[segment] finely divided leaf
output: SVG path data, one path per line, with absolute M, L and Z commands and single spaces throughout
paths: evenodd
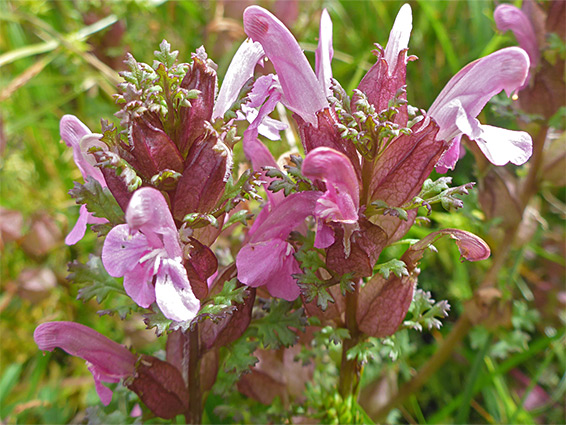
M 113 225 L 124 223 L 124 213 L 113 196 L 107 188 L 103 188 L 97 180 L 89 176 L 84 184 L 76 182 L 74 188 L 68 192 L 75 199 L 77 204 L 86 204 L 88 211 L 92 213 L 97 217 L 101 218 L 105 218 Z

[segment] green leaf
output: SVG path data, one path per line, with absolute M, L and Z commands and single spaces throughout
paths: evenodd
M 410 328 L 422 331 L 423 327 L 429 329 L 435 328 L 439 329 L 443 323 L 439 319 L 447 317 L 450 306 L 446 300 L 438 302 L 431 298 L 431 293 L 418 289 L 415 293 L 412 303 L 409 309 L 409 313 L 411 314 L 411 319 L 404 322 L 404 326 Z
M 253 322 L 251 326 L 256 327 L 258 336 L 265 348 L 270 347 L 277 350 L 281 345 L 288 347 L 294 344 L 298 337 L 294 329 L 299 329 L 304 331 L 306 323 L 306 319 L 302 308 L 292 311 L 293 303 L 283 300 L 273 300 L 269 306 L 269 313 L 265 316 Z
M 380 345 L 376 338 L 370 338 L 366 341 L 362 341 L 357 344 L 351 348 L 347 351 L 346 356 L 348 360 L 355 360 L 359 363 L 367 363 L 371 359 L 378 358 L 380 355 Z
M 105 218 L 113 225 L 124 223 L 124 214 L 122 210 L 111 193 L 107 188 L 103 188 L 97 180 L 91 177 L 87 177 L 86 183 L 82 184 L 75 182 L 75 187 L 68 192 L 75 199 L 77 204 L 86 204 L 88 211 L 92 213 L 97 217 L 101 218 Z
M 90 255 L 86 264 L 82 264 L 76 260 L 69 265 L 69 269 L 70 273 L 68 277 L 71 281 L 81 286 L 78 292 L 78 298 L 86 302 L 95 297 L 99 304 L 106 299 L 110 293 L 114 292 L 126 295 L 121 281 L 109 275 L 104 267 L 100 257 L 92 255 Z
M 249 292 L 246 286 L 237 287 L 238 282 L 237 277 L 228 281 L 226 281 L 221 291 L 217 294 L 213 296 L 211 300 L 207 300 L 201 308 L 197 316 L 194 320 L 197 320 L 200 315 L 202 321 L 203 316 L 209 317 L 213 320 L 218 316 L 223 316 L 228 312 L 234 308 L 233 304 L 239 304 L 243 303 L 245 298 L 249 297 Z
M 148 329 L 155 328 L 156 335 L 160 336 L 168 331 L 170 326 L 174 322 L 170 319 L 166 318 L 160 310 L 157 308 L 150 313 L 148 313 L 143 315 L 145 323 Z
M 217 228 L 220 226 L 217 219 L 214 215 L 210 214 L 202 213 L 190 213 L 183 218 L 183 222 L 187 224 L 190 227 L 196 228 L 203 227 L 210 224 Z
M 241 223 L 245 226 L 247 225 L 247 221 L 252 219 L 254 215 L 250 213 L 246 210 L 239 210 L 230 216 L 230 217 L 225 223 L 222 229 L 223 230 L 224 230 L 233 224 L 237 223 Z
M 242 374 L 246 372 L 259 361 L 253 354 L 259 345 L 258 341 L 249 339 L 250 332 L 248 328 L 242 337 L 241 337 L 233 343 L 220 348 L 220 353 L 224 360 L 223 365 L 219 371 L 217 379 L 212 389 L 213 394 L 224 395 L 233 391 L 238 380 Z
M 171 51 L 171 46 L 165 39 L 159 44 L 160 50 L 158 51 L 154 51 L 154 54 L 158 61 L 163 64 L 166 68 L 170 68 L 174 65 L 178 55 L 179 51 Z M 153 68 L 156 69 L 155 63 Z
M 405 263 L 401 260 L 395 259 L 390 260 L 384 263 L 378 264 L 373 269 L 378 272 L 386 279 L 388 279 L 391 273 L 395 274 L 398 278 L 404 275 L 408 277 L 408 271 Z

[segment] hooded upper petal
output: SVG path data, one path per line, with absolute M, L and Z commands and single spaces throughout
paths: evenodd
M 260 43 L 246 39 L 239 48 L 235 54 L 227 70 L 212 113 L 212 120 L 222 117 L 237 99 L 239 93 L 243 86 L 254 74 L 254 70 L 256 65 L 265 55 Z
M 476 118 L 489 100 L 504 89 L 509 97 L 514 91 L 522 86 L 528 74 L 529 64 L 529 58 L 523 49 L 511 47 L 493 53 L 466 66 L 450 80 L 429 109 L 428 114 L 436 121 L 440 128 L 436 139 L 449 141 L 463 133 L 471 139 L 476 141 L 489 160 L 496 165 L 503 165 L 510 161 L 519 166 L 527 161 L 532 152 L 532 138 L 526 133 L 507 130 L 495 131 L 493 127 L 482 126 Z M 444 158 L 439 165 L 443 168 L 453 168 L 455 157 L 452 153 L 450 158 Z
M 489 100 L 504 89 L 509 97 L 517 88 L 521 87 L 527 76 L 529 67 L 529 59 L 524 50 L 516 47 L 510 47 L 498 51 L 469 64 L 457 73 L 447 84 L 428 110 L 428 114 L 433 117 L 440 127 L 437 137 L 438 140 L 450 140 L 461 132 L 456 123 L 461 108 L 471 117 L 476 118 Z M 462 107 L 456 107 L 454 101 L 458 101 Z
M 270 59 L 278 74 L 284 96 L 284 102 L 288 108 L 300 115 L 304 120 L 315 126 L 317 125 L 316 112 L 328 107 L 328 103 L 315 75 L 309 63 L 295 38 L 279 19 L 265 9 L 258 6 L 249 6 L 244 13 L 244 28 L 247 35 L 253 40 L 261 43 L 266 55 Z
M 131 230 L 140 230 L 147 237 L 150 244 L 155 247 L 164 247 L 170 257 L 180 257 L 182 254 L 178 238 L 178 233 L 167 202 L 162 194 L 156 189 L 149 187 L 144 187 L 137 190 L 133 195 L 126 211 L 126 221 Z
M 352 223 L 356 222 L 358 218 L 359 200 L 359 185 L 356 173 L 349 159 L 343 154 L 331 148 L 324 147 L 320 147 L 313 150 L 306 155 L 302 165 L 302 171 L 305 176 L 311 178 L 317 178 L 323 180 L 326 184 L 327 190 L 323 196 L 317 201 L 317 216 L 332 221 Z
M 329 97 L 332 93 L 331 88 L 332 71 L 331 64 L 333 55 L 332 36 L 332 31 L 333 27 L 331 19 L 326 8 L 324 9 L 321 15 L 319 31 L 319 41 L 318 46 L 315 52 L 315 69 L 317 78 L 325 96 Z
M 110 390 L 102 386 L 99 382 L 117 382 L 121 379 L 133 375 L 137 357 L 123 346 L 107 338 L 89 327 L 76 323 L 64 322 L 50 322 L 39 325 L 34 332 L 34 339 L 40 350 L 51 351 L 57 346 L 70 354 L 84 359 L 89 365 L 89 369 L 93 375 L 99 395 L 103 404 L 109 405 L 112 394 Z
M 94 166 L 88 158 L 87 150 L 94 145 L 105 147 L 105 144 L 99 141 L 101 135 L 93 134 L 87 126 L 76 117 L 72 115 L 64 115 L 60 122 L 60 134 L 62 139 L 67 145 L 73 149 L 73 158 L 82 175 L 85 180 L 89 177 L 93 177 L 104 187 L 106 187 L 106 182 L 100 169 Z M 86 138 L 86 143 L 82 140 Z
M 409 4 L 404 4 L 401 8 L 396 18 L 390 33 L 389 39 L 384 52 L 384 59 L 388 62 L 389 76 L 395 70 L 400 52 L 408 48 L 408 45 L 412 28 L 412 12 Z
M 540 57 L 540 52 L 536 35 L 534 28 L 528 16 L 522 10 L 511 4 L 501 4 L 494 10 L 494 19 L 499 30 L 503 32 L 510 30 L 514 33 L 520 47 L 526 51 L 529 57 L 531 67 L 536 67 Z

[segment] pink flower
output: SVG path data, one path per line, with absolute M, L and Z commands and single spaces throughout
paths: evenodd
M 442 170 L 453 169 L 458 159 L 460 138 L 464 134 L 475 141 L 489 161 L 500 166 L 511 162 L 516 165 L 521 165 L 527 161 L 532 153 L 532 140 L 528 132 L 514 131 L 481 124 L 476 118 L 490 99 L 504 89 L 508 96 L 521 87 L 527 77 L 529 66 L 529 59 L 524 50 L 516 47 L 503 49 L 469 64 L 457 73 L 447 84 L 428 110 L 428 114 L 436 121 L 440 128 L 436 140 L 452 141 L 452 145 L 440 159 L 437 165 Z
M 60 134 L 62 139 L 67 145 L 73 149 L 73 158 L 82 175 L 85 180 L 89 177 L 93 178 L 99 182 L 102 187 L 107 187 L 106 182 L 100 169 L 94 166 L 94 158 L 87 153 L 88 149 L 93 146 L 99 146 L 107 150 L 107 145 L 100 141 L 100 135 L 94 134 L 79 119 L 72 115 L 64 115 L 60 122 Z M 107 219 L 95 217 L 92 213 L 87 211 L 86 205 L 81 205 L 77 222 L 64 241 L 68 245 L 74 245 L 84 237 L 86 230 L 88 224 L 99 224 L 106 223 Z
M 266 286 L 272 296 L 291 301 L 299 297 L 300 291 L 292 275 L 301 272 L 294 255 L 294 247 L 286 241 L 290 232 L 299 226 L 314 210 L 319 193 L 315 192 L 302 192 L 290 195 L 279 203 L 266 215 L 262 215 L 260 225 L 250 230 L 251 235 L 247 244 L 242 247 L 237 256 L 236 261 L 238 272 L 238 279 L 243 283 L 252 287 Z
M 322 87 L 326 87 L 327 81 L 320 83 L 295 38 L 282 22 L 267 10 L 257 6 L 249 6 L 244 13 L 244 28 L 247 34 L 251 39 L 260 43 L 266 55 L 271 61 L 277 73 L 283 94 L 282 102 L 292 111 L 298 114 L 306 121 L 316 126 L 317 122 L 316 113 L 329 106 Z M 323 67 L 327 71 L 319 73 L 326 79 L 327 77 L 328 65 Z M 318 57 L 322 55 L 324 49 L 320 48 Z M 327 55 L 332 53 L 326 44 Z
M 116 226 L 107 234 L 102 253 L 102 261 L 109 274 L 114 277 L 124 277 L 124 287 L 128 295 L 141 307 L 147 308 L 155 301 L 165 316 L 170 319 L 178 321 L 186 321 L 194 318 L 200 307 L 200 303 L 193 293 L 183 262 L 183 253 L 177 230 L 166 201 L 162 194 L 156 189 L 146 187 L 137 190 L 133 195 L 126 211 L 126 224 Z
M 87 363 L 88 368 L 94 378 L 96 390 L 103 404 L 108 405 L 112 398 L 112 391 L 101 382 L 116 383 L 123 379 L 133 375 L 137 357 L 123 346 L 109 339 L 92 329 L 78 323 L 61 321 L 63 322 L 50 322 L 39 325 L 34 332 L 34 339 L 40 350 L 51 351 L 57 346 L 70 354 L 84 359 Z

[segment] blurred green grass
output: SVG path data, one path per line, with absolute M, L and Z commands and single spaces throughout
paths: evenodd
M 74 180 L 82 180 L 69 149 L 59 139 L 58 121 L 63 114 L 75 114 L 96 132 L 100 118 L 112 119 L 116 108 L 111 97 L 124 54 L 129 50 L 138 60 L 152 63 L 153 53 L 162 39 L 166 38 L 188 63 L 192 51 L 203 44 L 223 75 L 235 48 L 244 39 L 240 17 L 246 2 L 148 1 L 105 2 L 96 0 L 78 2 L 9 0 L 0 3 L 0 170 L 1 208 L 19 212 L 23 220 L 21 235 L 12 240 L 2 233 L 0 310 L 1 314 L 0 417 L 3 423 L 73 423 L 83 421 L 86 406 L 99 404 L 85 363 L 58 351 L 43 357 L 31 338 L 38 323 L 48 320 L 72 320 L 86 324 L 125 344 L 147 345 L 149 351 L 160 343 L 140 340 L 139 328 L 109 317 L 98 318 L 96 304 L 76 302 L 76 290 L 65 281 L 67 262 L 77 259 L 84 261 L 101 247 L 91 233 L 79 245 L 67 248 L 62 240 L 75 222 L 79 210 L 67 194 Z M 529 345 L 512 342 L 512 330 L 499 332 L 497 342 L 508 340 L 509 352 L 500 357 L 492 353 L 496 343 L 477 330 L 450 364 L 431 379 L 426 388 L 397 413 L 398 420 L 425 423 L 505 423 L 509 422 L 536 423 L 537 414 L 549 421 L 564 419 L 559 402 L 565 391 L 564 368 L 565 363 L 563 330 L 534 325 L 536 314 L 516 338 L 531 338 Z M 411 1 L 414 19 L 409 53 L 420 58 L 408 66 L 408 102 L 426 109 L 448 80 L 464 65 L 503 46 L 515 44 L 511 36 L 495 34 L 492 16 L 494 4 L 488 1 Z M 372 63 L 373 42 L 385 46 L 394 19 L 402 1 L 331 1 L 319 2 L 262 2 L 273 11 L 288 11 L 285 16 L 312 62 L 317 41 L 319 10 L 327 6 L 334 23 L 334 75 L 348 91 L 354 89 Z M 438 255 L 426 257 L 419 285 L 433 291 L 436 299 L 448 299 L 454 308 L 444 328 L 432 336 L 411 334 L 416 349 L 401 367 L 408 373 L 422 365 L 462 309 L 462 301 L 470 296 L 489 263 L 461 265 L 457 249 L 441 241 Z M 538 377 L 555 401 L 544 410 L 531 412 L 520 409 L 524 400 L 517 396 L 515 381 L 507 374 L 515 367 L 530 377 Z M 434 225 L 453 226 L 469 229 L 488 239 L 475 195 L 469 196 L 464 211 L 452 216 L 436 210 L 432 217 Z M 42 268 L 50 270 L 56 278 L 54 287 L 27 288 L 21 272 Z M 455 179 L 464 182 L 476 179 L 470 154 L 460 164 Z M 524 297 L 520 300 L 529 311 L 534 311 L 532 301 Z M 544 236 L 540 231 L 532 244 L 536 245 Z M 14 226 L 13 220 L 4 220 L 2 226 Z M 398 366 L 379 365 L 384 370 Z M 32 244 L 45 250 L 29 249 Z M 38 231 L 46 238 L 37 240 Z M 472 407 L 461 411 L 462 404 Z

